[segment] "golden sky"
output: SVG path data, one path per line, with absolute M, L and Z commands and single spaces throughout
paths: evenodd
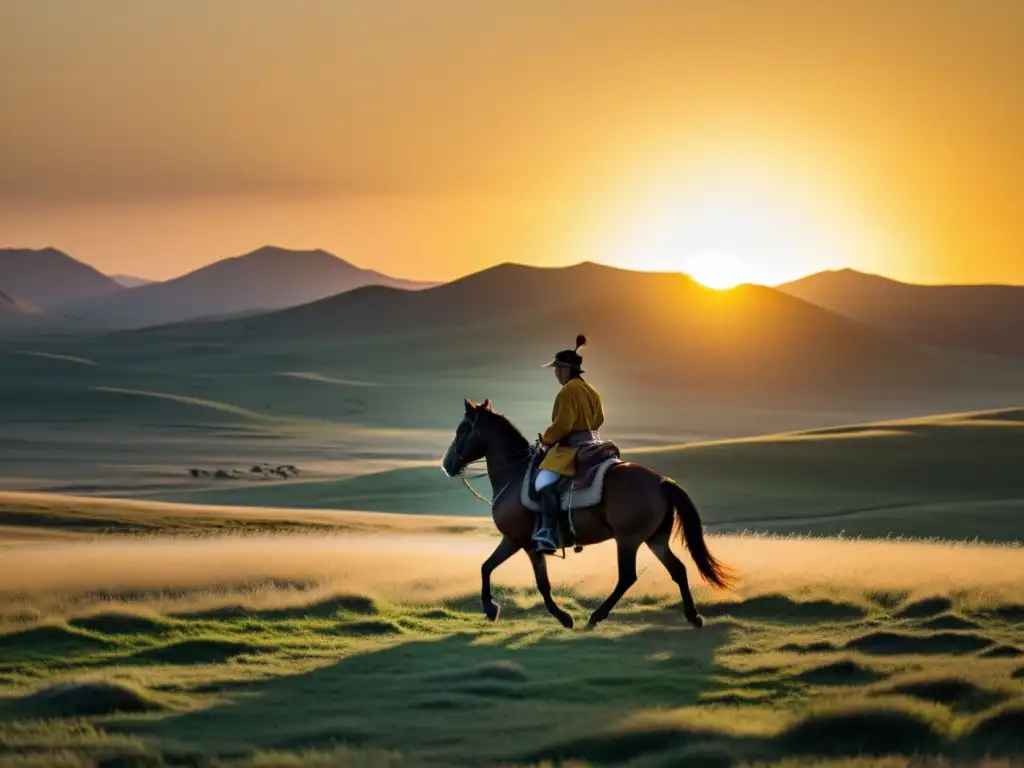
M 445 279 L 504 260 L 556 265 L 588 259 L 644 268 L 683 268 L 695 258 L 738 258 L 753 280 L 783 280 L 818 269 L 847 265 L 915 281 L 1024 281 L 1024 3 L 1019 0 L 715 0 L 362 0 L 0 0 L 0 246 L 57 246 L 105 270 L 163 278 L 269 243 L 298 248 L 323 247 L 360 265 L 411 278 Z

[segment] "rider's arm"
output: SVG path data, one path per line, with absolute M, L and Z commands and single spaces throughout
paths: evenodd
M 592 429 L 597 430 L 603 426 L 605 420 L 605 416 L 603 408 L 603 403 L 598 395 L 596 402 L 596 411 L 594 420 L 591 426 Z
M 575 399 L 568 390 L 564 389 L 557 395 L 554 406 L 553 422 L 544 432 L 541 439 L 545 446 L 553 446 L 572 431 L 577 417 L 577 404 Z

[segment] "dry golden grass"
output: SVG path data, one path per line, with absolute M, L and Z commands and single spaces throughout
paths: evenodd
M 342 591 L 404 602 L 426 603 L 472 592 L 477 588 L 479 567 L 495 544 L 472 526 L 469 534 L 435 532 L 467 523 L 464 519 L 348 514 L 367 530 L 379 525 L 380 533 L 224 536 L 210 537 L 107 537 L 87 541 L 46 541 L 11 547 L 0 556 L 0 595 L 6 594 L 0 615 L 57 616 L 86 597 L 140 595 L 153 610 L 162 611 L 183 600 L 207 607 L 213 602 L 238 602 L 238 588 L 259 605 L 311 599 L 328 592 Z M 893 593 L 909 598 L 930 595 L 959 596 L 973 603 L 1020 601 L 1024 593 L 1024 551 L 1020 548 L 885 541 L 853 541 L 727 536 L 710 538 L 711 551 L 738 570 L 741 579 L 734 594 L 710 591 L 691 575 L 699 603 L 772 594 L 824 597 Z M 554 584 L 588 597 L 608 594 L 615 582 L 614 549 L 606 543 L 549 564 Z M 639 560 L 640 579 L 630 595 L 669 597 L 678 593 L 660 564 L 644 549 Z M 495 584 L 528 589 L 534 581 L 527 559 L 520 554 L 495 573 Z
M 348 511 L 190 504 L 32 492 L 2 491 L 0 495 L 0 522 L 25 519 L 39 525 L 37 535 L 60 535 L 64 531 L 89 530 L 95 533 L 127 532 L 196 533 L 202 534 L 231 532 L 264 528 L 316 531 L 329 529 L 338 531 L 384 533 L 485 532 L 493 526 L 489 519 L 424 515 L 410 516 L 397 514 Z M 0 543 L 7 537 L 8 527 L 0 525 Z M 17 526 L 24 532 L 25 525 Z

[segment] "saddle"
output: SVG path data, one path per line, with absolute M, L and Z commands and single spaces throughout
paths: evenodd
M 575 474 L 571 477 L 563 477 L 556 486 L 560 496 L 560 507 L 563 512 L 595 506 L 601 502 L 603 495 L 604 478 L 611 467 L 621 461 L 619 448 L 611 441 L 598 440 L 581 444 L 575 458 Z M 524 478 L 520 502 L 528 509 L 535 512 L 540 512 L 541 506 L 539 495 L 534 489 L 534 483 L 542 458 L 540 454 L 534 456 Z

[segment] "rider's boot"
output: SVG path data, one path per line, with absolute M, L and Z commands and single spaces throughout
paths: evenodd
M 543 489 L 540 494 L 541 504 L 541 525 L 533 537 L 533 542 L 537 551 L 544 554 L 554 553 L 557 549 L 557 541 L 556 528 L 560 502 L 560 495 L 556 488 L 556 483 Z

